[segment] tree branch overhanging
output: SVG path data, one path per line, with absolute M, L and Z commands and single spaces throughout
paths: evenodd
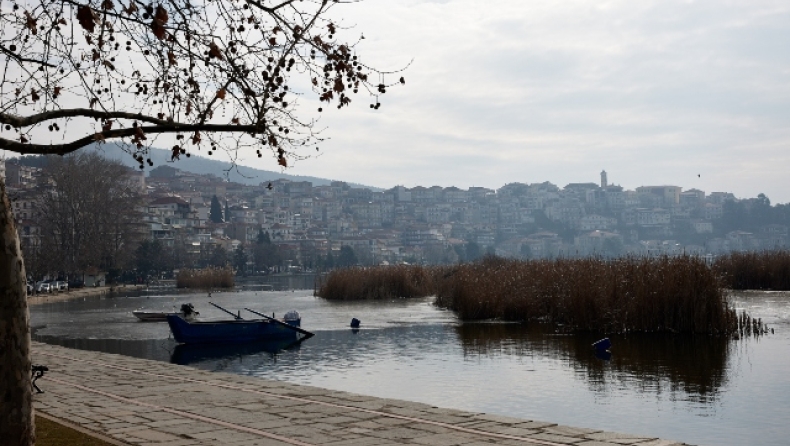
M 267 134 L 251 144 L 223 148 L 233 150 L 265 142 L 278 153 L 281 162 L 284 156 L 301 157 L 295 151 L 323 140 L 313 128 L 316 119 L 298 120 L 293 101 L 308 98 L 310 91 L 295 92 L 290 85 L 309 85 L 322 113 L 323 104 L 345 107 L 351 103 L 351 95 L 360 92 L 373 98 L 369 107 L 379 109 L 379 98 L 391 84 L 383 82 L 386 72 L 373 69 L 358 57 L 355 43 L 346 43 L 338 37 L 346 30 L 324 16 L 338 2 L 330 0 L 299 1 L 291 0 L 249 0 L 238 2 L 223 0 L 166 0 L 158 4 L 131 0 L 127 4 L 101 0 L 54 0 L 50 3 L 22 4 L 13 13 L 0 18 L 0 26 L 22 43 L 17 55 L 4 48 L 0 56 L 8 71 L 19 74 L 0 79 L 0 124 L 18 129 L 19 137 L 0 139 L 0 148 L 25 154 L 66 154 L 103 139 L 134 137 L 141 129 L 110 129 L 124 119 L 149 124 L 144 133 L 166 134 L 199 130 L 214 147 L 219 143 L 211 134 Z M 75 118 L 101 119 L 101 131 L 75 134 L 76 125 L 62 131 L 64 139 L 71 142 L 56 144 L 37 143 L 36 138 L 43 136 L 30 127 L 49 123 L 49 131 L 61 131 L 58 121 Z M 138 146 L 133 154 L 137 160 L 152 141 L 137 137 L 132 142 Z M 57 67 L 39 64 L 37 59 L 57 61 Z M 74 107 L 75 101 L 83 102 L 91 107 Z
M 18 116 L 7 113 L 0 113 L 0 124 L 7 124 L 17 128 L 27 127 L 53 120 L 81 117 L 99 119 L 126 119 L 152 123 L 162 125 L 168 124 L 168 121 L 140 113 L 134 113 L 119 111 L 111 111 L 97 110 L 86 108 L 75 108 L 73 109 L 66 109 L 47 111 L 28 116 Z
M 103 141 L 127 137 L 133 137 L 140 134 L 148 135 L 174 133 L 200 132 L 233 133 L 246 133 L 250 134 L 263 133 L 265 129 L 261 126 L 253 125 L 219 124 L 198 124 L 166 123 L 162 125 L 135 127 L 101 131 L 75 140 L 69 143 L 57 144 L 30 144 L 4 138 L 0 138 L 0 149 L 19 153 L 43 155 L 65 155 L 76 151 L 84 147 Z

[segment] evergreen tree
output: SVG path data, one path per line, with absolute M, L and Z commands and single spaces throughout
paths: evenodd
M 233 259 L 233 265 L 237 272 L 237 274 L 246 275 L 247 263 L 247 255 L 244 248 L 244 244 L 240 244 L 234 252 Z
M 253 249 L 253 254 L 256 271 L 267 271 L 269 268 L 280 264 L 281 258 L 279 251 L 276 245 L 272 244 L 271 242 L 267 243 L 261 242 L 263 243 L 256 243 Z
M 348 267 L 353 266 L 359 263 L 357 256 L 355 252 L 352 247 L 348 246 L 342 246 L 338 257 L 337 262 L 338 266 L 343 267 Z
M 146 275 L 150 274 L 157 275 L 167 268 L 166 253 L 164 247 L 158 239 L 153 241 L 147 240 L 142 241 L 135 252 L 135 262 L 137 269 L 141 274 Z
M 228 263 L 228 254 L 226 250 L 221 246 L 216 246 L 212 251 L 209 260 L 209 265 L 216 267 L 225 267 Z
M 211 201 L 211 205 L 209 215 L 209 220 L 214 223 L 223 223 L 224 221 L 223 216 L 222 207 L 216 195 L 214 195 Z
M 271 240 L 269 235 L 268 232 L 264 232 L 261 228 L 259 230 L 256 241 L 257 244 L 271 244 Z
M 478 260 L 479 258 L 483 256 L 483 251 L 480 245 L 474 241 L 470 241 L 466 244 L 465 253 L 466 253 L 465 260 L 471 262 Z
M 525 243 L 521 245 L 520 250 L 521 258 L 524 259 L 531 259 L 532 257 L 532 251 L 530 245 L 529 245 Z

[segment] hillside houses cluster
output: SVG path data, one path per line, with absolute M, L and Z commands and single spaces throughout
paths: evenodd
M 760 250 L 787 246 L 788 227 L 771 224 L 757 232 L 734 231 L 714 237 L 715 223 L 723 217 L 727 200 L 738 201 L 732 194 L 721 192 L 706 193 L 695 189 L 684 190 L 678 186 L 643 186 L 630 191 L 608 183 L 606 172 L 602 172 L 600 183 L 571 183 L 562 188 L 550 183 L 510 183 L 496 190 L 480 187 L 394 187 L 385 191 L 352 187 L 341 181 L 315 186 L 311 182 L 280 179 L 253 186 L 225 181 L 216 176 L 195 174 L 162 165 L 140 179 L 142 198 L 140 213 L 145 223 L 143 237 L 198 253 L 208 246 L 221 246 L 229 251 L 255 243 L 260 233 L 267 233 L 285 260 L 291 265 L 311 265 L 331 252 L 337 253 L 343 246 L 351 246 L 363 264 L 410 262 L 442 263 L 460 261 L 473 243 L 479 252 L 492 252 L 500 256 L 520 258 L 545 258 L 602 255 L 673 255 L 682 254 L 715 255 L 732 250 Z M 13 203 L 21 237 L 35 237 L 35 168 L 10 164 L 6 165 L 6 183 L 20 198 Z M 223 209 L 223 223 L 210 221 L 211 197 L 218 197 Z M 694 243 L 678 243 L 679 232 Z

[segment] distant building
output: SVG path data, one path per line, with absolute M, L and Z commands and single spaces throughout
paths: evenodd
M 15 188 L 35 187 L 35 175 L 41 169 L 34 167 L 22 165 L 17 162 L 12 161 L 12 162 L 5 163 L 5 182 L 6 186 Z
M 651 194 L 660 197 L 665 205 L 676 204 L 680 203 L 680 193 L 683 188 L 676 186 L 641 186 L 636 189 L 637 193 Z

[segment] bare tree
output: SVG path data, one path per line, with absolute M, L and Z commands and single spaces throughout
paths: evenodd
M 118 161 L 105 158 L 94 152 L 80 152 L 61 158 L 53 159 L 45 170 L 50 187 L 43 194 L 40 201 L 41 249 L 48 253 L 49 271 L 71 273 L 92 267 L 106 270 L 125 266 L 132 258 L 133 247 L 140 241 L 140 214 L 138 210 L 142 194 L 140 174 L 132 171 Z
M 144 168 L 151 143 L 172 147 L 173 160 L 199 149 L 210 155 L 217 150 L 235 151 L 247 149 L 261 157 L 267 149 L 282 167 L 306 155 L 297 149 L 316 148 L 322 140 L 315 116 L 306 118 L 307 110 L 298 108 L 296 98 L 309 95 L 319 100 L 318 114 L 323 103 L 341 108 L 350 105 L 352 92 L 371 94 L 370 108 L 379 108 L 379 97 L 393 84 L 405 82 L 396 74 L 374 70 L 360 59 L 356 50 L 361 34 L 348 41 L 340 37 L 354 32 L 329 19 L 333 9 L 348 2 L 333 0 L 161 0 L 157 3 L 128 0 L 0 0 L 0 64 L 0 148 L 23 154 L 67 154 L 91 144 L 117 139 Z M 34 443 L 29 378 L 29 336 L 22 264 L 10 209 L 2 191 L 0 210 L 4 249 L 0 262 L 10 268 L 0 281 L 0 292 L 4 301 L 0 305 L 0 385 L 5 396 L 0 409 L 0 430 L 10 445 L 28 445 Z

